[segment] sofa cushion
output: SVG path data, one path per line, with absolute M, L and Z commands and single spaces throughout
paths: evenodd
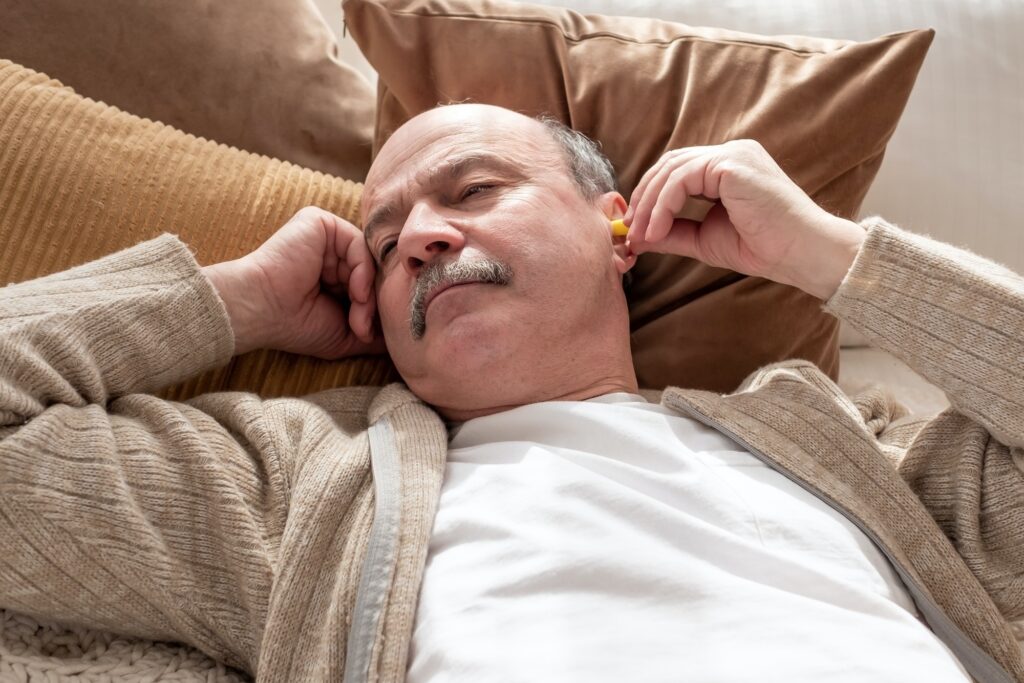
M 370 162 L 374 101 L 372 86 L 359 72 L 338 60 L 338 42 L 311 0 L 184 0 L 139 2 L 135 0 L 34 0 L 0 3 L 0 56 L 51 76 L 86 96 L 199 136 L 350 179 L 363 180 Z
M 202 139 L 82 97 L 48 76 L 0 59 L 0 244 L 5 245 L 0 264 L 0 283 L 19 282 L 84 263 L 167 232 L 175 233 L 189 245 L 201 265 L 237 258 L 254 250 L 302 207 L 313 203 L 354 222 L 362 185 Z M 234 358 L 229 364 L 159 392 L 164 397 L 182 400 L 211 390 L 249 390 L 265 396 L 300 395 L 334 387 L 357 384 L 383 384 L 398 378 L 387 356 L 330 361 L 260 349 Z
M 862 42 L 791 36 L 764 36 L 642 18 L 585 16 L 569 10 L 496 0 L 344 0 L 346 24 L 379 76 L 375 149 L 407 119 L 442 102 L 471 101 L 502 105 L 529 115 L 549 114 L 599 141 L 615 167 L 626 197 L 643 173 L 667 150 L 743 138 L 758 139 L 789 175 L 823 207 L 838 215 L 854 218 L 880 163 L 934 34 L 930 31 L 909 31 Z M 796 289 L 669 255 L 643 254 L 638 261 L 628 295 L 634 362 L 641 387 L 676 385 L 722 391 L 734 390 L 747 374 L 767 363 L 798 357 L 813 361 L 835 380 L 838 375 L 838 321 L 821 310 L 820 301 Z

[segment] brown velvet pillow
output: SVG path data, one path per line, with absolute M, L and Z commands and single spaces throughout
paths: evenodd
M 0 57 L 48 74 L 86 96 L 199 136 L 361 182 L 370 164 L 374 103 L 372 85 L 354 69 L 338 60 L 336 39 L 311 0 L 94 0 L 20 0 L 0 3 Z
M 442 102 L 466 100 L 500 105 L 531 115 L 548 113 L 599 141 L 615 167 L 626 198 L 644 172 L 668 149 L 746 138 L 758 139 L 795 181 L 829 212 L 854 218 L 880 163 L 934 34 L 929 30 L 893 34 L 863 43 L 792 36 L 769 37 L 639 18 L 585 16 L 563 9 L 489 0 L 344 0 L 347 26 L 379 76 L 375 149 L 408 118 Z M 640 256 L 629 293 L 632 349 L 640 386 L 654 388 L 675 385 L 731 392 L 748 373 L 767 363 L 797 357 L 812 360 L 835 380 L 838 375 L 838 321 L 821 310 L 820 301 L 796 289 L 671 256 L 648 254 Z
M 350 220 L 356 220 L 362 185 L 188 135 L 169 126 L 145 120 L 83 97 L 48 76 L 0 59 L 0 245 L 0 284 L 18 282 L 69 268 L 168 232 L 178 234 L 203 265 L 240 257 L 256 248 L 302 206 L 315 204 Z M 159 393 L 180 400 L 213 390 L 251 390 L 264 396 L 301 395 L 338 386 L 385 383 L 399 378 L 386 355 L 329 362 L 280 352 L 261 350 L 236 357 L 228 364 Z

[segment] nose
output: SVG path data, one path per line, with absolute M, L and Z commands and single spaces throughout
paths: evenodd
M 413 206 L 402 229 L 397 247 L 403 266 L 411 275 L 416 276 L 424 264 L 441 254 L 451 251 L 456 252 L 465 245 L 465 237 L 461 230 L 453 226 L 443 214 L 426 202 L 420 202 Z

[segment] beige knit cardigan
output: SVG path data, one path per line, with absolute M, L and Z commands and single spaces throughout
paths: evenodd
M 167 234 L 71 270 L 3 288 L 0 298 L 0 606 L 45 619 L 159 640 L 182 641 L 265 681 L 400 681 L 404 679 L 416 602 L 446 459 L 447 435 L 442 419 L 401 385 L 334 389 L 301 398 L 264 399 L 242 392 L 207 394 L 179 404 L 146 394 L 229 360 L 234 340 L 223 304 L 184 243 Z M 888 397 L 876 391 L 851 399 L 809 362 L 794 360 L 761 368 L 731 395 L 673 388 L 664 391 L 661 403 L 719 429 L 833 506 L 862 528 L 892 561 L 927 622 L 979 681 L 1024 681 L 1024 661 L 1006 622 L 1024 613 L 1024 279 L 984 259 L 869 218 L 867 239 L 847 277 L 825 307 L 945 390 L 953 407 L 930 420 L 908 419 Z

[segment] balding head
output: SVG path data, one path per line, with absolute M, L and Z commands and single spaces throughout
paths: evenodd
M 563 142 L 550 125 L 497 106 L 469 104 L 438 107 L 411 119 L 388 140 L 376 158 L 366 181 L 362 209 L 367 242 L 378 263 L 376 292 L 385 341 L 401 376 L 415 393 L 454 420 L 563 395 L 566 388 L 603 386 L 611 375 L 635 379 L 629 355 L 628 320 L 619 277 L 634 263 L 622 246 L 613 244 L 607 220 L 622 213 L 626 204 L 618 193 L 585 191 Z

